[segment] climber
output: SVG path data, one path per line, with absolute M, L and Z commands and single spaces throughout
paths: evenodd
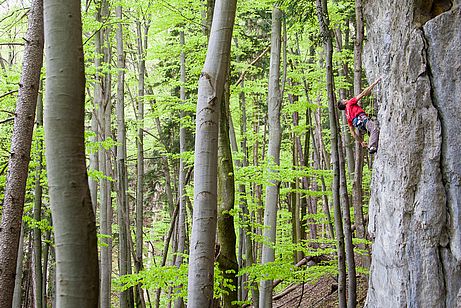
M 353 137 L 364 147 L 368 146 L 363 140 L 363 136 L 368 132 L 370 137 L 368 149 L 370 154 L 374 154 L 377 150 L 379 134 L 379 129 L 376 123 L 369 118 L 362 108 L 358 105 L 358 101 L 365 96 L 369 95 L 374 87 L 381 79 L 381 76 L 361 93 L 357 96 L 347 100 L 344 99 L 338 102 L 338 109 L 346 111 L 346 117 L 348 124 L 350 130 Z M 358 134 L 355 130 L 354 127 L 358 129 Z

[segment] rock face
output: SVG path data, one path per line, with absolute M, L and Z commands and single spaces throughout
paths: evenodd
M 368 40 L 364 50 L 367 75 L 371 80 L 381 75 L 383 79 L 377 90 L 379 107 L 378 118 L 381 130 L 379 149 L 374 165 L 369 215 L 370 219 L 369 232 L 374 242 L 367 303 L 367 307 L 456 307 L 461 301 L 461 181 L 461 0 L 447 1 L 401 0 L 368 0 L 365 7 Z

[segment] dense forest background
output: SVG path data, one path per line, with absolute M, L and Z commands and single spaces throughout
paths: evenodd
M 373 68 L 368 57 L 368 80 L 362 67 L 362 54 L 368 31 L 361 0 L 306 1 L 192 0 L 121 0 L 69 1 L 65 5 L 53 0 L 43 1 L 22 1 L 0 0 L 0 192 L 2 223 L 0 230 L 0 307 L 181 307 L 272 307 L 274 295 L 306 283 L 313 285 L 328 277 L 338 307 L 363 305 L 364 298 L 357 298 L 357 290 L 366 290 L 371 260 L 371 239 L 368 233 L 370 185 L 375 157 L 350 135 L 344 114 L 335 107 L 338 101 L 358 95 L 367 85 L 379 77 L 383 79 L 361 103 L 370 118 L 376 118 L 399 73 L 387 70 L 388 61 Z M 433 2 L 432 18 L 453 7 Z M 382 166 L 376 181 L 388 179 Z M 374 232 L 380 219 L 373 218 Z M 374 189 L 379 205 L 379 190 Z

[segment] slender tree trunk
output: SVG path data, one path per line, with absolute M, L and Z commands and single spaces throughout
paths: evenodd
M 16 266 L 20 236 L 21 222 L 23 211 L 28 170 L 37 99 L 39 87 L 40 72 L 43 59 L 43 0 L 33 0 L 29 14 L 28 29 L 25 36 L 25 46 L 22 71 L 16 107 L 7 177 L 5 187 L 0 230 L 0 307 L 11 307 L 14 289 Z
M 175 205 L 173 194 L 172 184 L 169 164 L 168 159 L 166 155 L 162 155 L 161 159 L 162 163 L 163 171 L 165 179 L 165 190 L 167 198 L 168 204 L 169 213 L 170 217 L 172 217 Z M 157 131 L 160 138 L 160 141 L 163 145 L 165 149 L 165 152 L 168 152 L 167 144 L 166 140 L 162 139 L 163 134 L 161 126 L 160 119 L 156 116 L 155 120 Z M 147 94 L 152 94 L 151 88 L 149 89 Z
M 236 8 L 236 0 L 217 0 L 215 7 L 206 60 L 199 81 L 196 128 L 194 180 L 194 206 L 192 230 L 190 245 L 189 271 L 188 278 L 188 306 L 193 307 L 210 307 L 213 302 L 213 279 L 214 251 L 216 232 L 217 198 L 217 149 L 220 108 L 230 56 L 231 40 Z
M 248 267 L 254 263 L 253 244 L 251 236 L 250 217 L 247 202 L 247 193 L 245 184 L 239 184 L 239 199 L 240 209 L 242 213 L 240 218 L 243 226 L 239 231 L 239 251 L 238 262 L 239 268 Z M 244 91 L 239 92 L 239 103 L 241 114 L 240 124 L 241 140 L 241 149 L 243 153 L 243 160 L 235 159 L 235 164 L 237 168 L 248 167 L 248 154 L 247 139 L 246 135 L 247 131 L 247 117 L 246 96 Z M 232 152 L 238 152 L 238 148 L 231 114 L 229 112 L 229 132 Z M 254 281 L 250 283 L 250 287 L 252 294 L 253 304 L 254 308 L 259 306 L 259 297 L 258 284 Z M 246 276 L 239 276 L 239 300 L 244 300 L 247 296 L 245 286 Z M 241 89 L 244 89 L 244 78 L 240 83 Z M 237 39 L 234 39 L 235 43 L 238 49 L 238 43 Z M 245 261 L 244 263 L 243 256 L 245 254 Z
M 23 270 L 24 248 L 24 225 L 22 222 L 21 225 L 19 244 L 16 268 L 16 275 L 15 280 L 13 297 L 12 304 L 11 308 L 21 308 L 22 300 L 22 282 Z
M 316 0 L 316 6 L 321 35 L 324 41 L 324 45 L 326 57 L 325 61 L 326 65 L 327 92 L 329 104 L 329 118 L 331 135 L 330 139 L 331 145 L 331 159 L 333 166 L 333 184 L 332 188 L 333 194 L 333 204 L 334 208 L 338 257 L 338 284 L 339 308 L 346 307 L 346 296 L 345 292 L 346 284 L 346 272 L 344 254 L 345 256 L 344 245 L 344 237 L 343 228 L 340 205 L 340 175 L 338 137 L 337 120 L 335 114 L 335 99 L 333 91 L 332 57 L 333 51 L 331 33 L 329 27 L 329 19 L 327 7 L 327 0 Z
M 269 141 L 267 158 L 272 175 L 276 173 L 275 169 L 280 163 L 281 132 L 280 119 L 281 100 L 280 85 L 280 63 L 281 41 L 281 27 L 282 11 L 275 5 L 272 12 L 271 52 L 269 77 L 268 104 Z M 264 224 L 265 228 L 263 233 L 264 239 L 271 245 L 263 244 L 262 257 L 261 264 L 266 264 L 275 260 L 275 251 L 272 245 L 275 245 L 276 239 L 276 222 L 277 208 L 279 196 L 279 182 L 271 176 L 270 184 L 266 186 L 266 202 L 264 212 Z M 272 307 L 272 280 L 263 280 L 260 284 L 260 293 L 259 308 L 268 308 Z
M 345 248 L 348 277 L 348 292 L 347 301 L 348 299 L 347 307 L 353 308 L 356 307 L 357 301 L 356 303 L 357 296 L 356 292 L 357 284 L 354 252 L 352 240 L 352 233 L 350 211 L 350 206 L 349 197 L 347 189 L 347 179 L 346 175 L 344 153 L 343 155 L 341 138 L 338 138 L 339 169 L 340 171 L 340 198 L 342 206 L 344 223 L 343 226 L 345 241 Z
M 104 47 L 104 42 L 107 37 L 109 29 L 106 27 L 99 30 L 95 36 L 95 61 L 96 75 L 94 100 L 98 107 L 97 118 L 98 130 L 97 140 L 102 143 L 110 136 L 110 121 L 111 103 L 108 99 L 108 93 L 110 93 L 109 74 L 103 72 L 104 63 L 109 64 L 110 53 L 107 47 Z M 111 230 L 109 230 L 111 210 L 110 181 L 106 178 L 101 178 L 99 187 L 100 191 L 100 209 L 99 216 L 101 240 L 102 245 L 100 249 L 100 308 L 106 308 L 110 307 L 111 274 L 111 246 L 110 236 Z M 98 151 L 98 170 L 106 177 L 110 177 L 110 165 L 108 151 L 101 146 Z M 105 19 L 109 16 L 107 0 L 100 0 L 98 10 L 96 14 L 96 20 L 104 24 Z M 96 195 L 95 193 L 92 198 L 95 199 Z
M 25 236 L 28 237 L 28 242 L 27 249 L 24 254 L 25 258 L 24 266 L 25 265 L 23 282 L 24 290 L 22 304 L 25 307 L 30 307 L 34 306 L 33 291 L 33 261 L 32 250 L 33 236 Z
M 42 288 L 43 308 L 47 308 L 47 299 L 51 297 L 49 293 L 47 291 L 48 287 L 51 283 L 51 271 L 51 267 L 50 269 L 48 268 L 49 264 L 50 241 L 51 237 L 51 230 L 47 230 L 47 231 L 45 235 L 45 241 L 43 251 L 43 267 Z M 52 225 L 51 218 L 50 215 L 47 219 L 51 227 Z M 50 275 L 47 275 L 49 271 Z
M 354 213 L 357 237 L 362 239 L 366 239 L 365 227 L 363 213 L 363 193 L 362 189 L 363 173 L 363 149 L 360 143 L 356 141 L 355 146 L 355 165 L 353 187 L 353 199 Z M 354 94 L 355 96 L 359 95 L 361 91 L 362 59 L 362 52 L 364 29 L 362 7 L 362 0 L 357 0 L 355 3 L 356 19 L 356 38 L 354 48 Z M 363 258 L 366 267 L 369 263 L 369 258 Z M 362 248 L 364 248 L 362 244 Z
M 34 251 L 33 255 L 34 259 L 34 282 L 35 308 L 42 308 L 43 304 L 42 289 L 42 250 L 41 231 L 39 227 L 35 227 L 33 230 L 34 245 L 33 246 Z M 42 188 L 41 184 L 42 162 L 43 143 L 41 139 L 37 139 L 37 163 L 35 179 L 34 200 L 34 220 L 38 222 L 41 220 L 42 203 Z M 42 94 L 39 93 L 37 101 L 37 110 L 36 114 L 37 130 L 41 130 L 43 126 L 43 107 Z
M 116 164 L 117 176 L 117 204 L 118 212 L 117 212 L 119 231 L 119 275 L 122 276 L 128 274 L 128 268 L 130 265 L 128 262 L 128 236 L 131 236 L 127 228 L 125 219 L 127 207 L 127 200 L 126 161 L 126 133 L 124 107 L 124 80 L 125 58 L 123 47 L 122 9 L 121 6 L 116 6 L 116 17 L 119 21 L 116 32 L 117 48 L 117 64 L 118 70 L 116 111 L 117 119 L 117 160 Z M 128 300 L 129 290 L 125 290 L 120 293 L 119 298 L 120 308 L 127 308 L 129 304 Z
M 232 302 L 237 300 L 237 290 L 238 286 L 237 277 L 238 267 L 236 253 L 236 237 L 233 217 L 230 213 L 234 208 L 234 198 L 235 194 L 234 173 L 232 155 L 230 146 L 229 129 L 229 117 L 230 89 L 228 81 L 225 86 L 224 95 L 221 108 L 220 123 L 218 145 L 218 214 L 217 218 L 218 230 L 219 254 L 217 259 L 219 268 L 223 273 L 223 277 L 229 280 L 233 288 L 225 288 L 226 292 L 223 296 L 223 308 L 233 307 Z
M 144 118 L 144 105 L 145 83 L 145 51 L 147 47 L 143 41 L 144 36 L 147 36 L 147 28 L 144 34 L 139 20 L 137 25 L 138 67 L 138 95 L 137 100 L 138 104 L 137 109 L 138 133 L 136 141 L 137 147 L 137 179 L 136 202 L 136 250 L 135 269 L 137 273 L 143 268 L 143 216 L 144 198 L 143 194 L 144 190 L 144 144 L 143 140 Z M 140 283 L 136 287 L 136 307 L 145 307 L 143 292 Z
M 321 189 L 323 193 L 322 195 L 323 211 L 326 217 L 327 225 L 328 236 L 332 239 L 334 238 L 334 230 L 332 222 L 331 224 L 331 219 L 329 203 L 328 198 L 326 194 L 326 188 L 325 181 L 323 175 L 320 175 L 318 180 L 320 180 L 321 185 Z M 319 170 L 323 169 L 320 156 L 321 150 L 317 144 L 315 135 L 313 129 L 312 134 L 313 153 L 314 159 L 314 169 Z
M 182 154 L 186 153 L 186 129 L 181 121 L 180 132 L 180 152 L 179 175 L 179 197 L 178 230 L 178 247 L 177 251 L 178 253 L 175 266 L 179 268 L 183 264 L 184 260 L 183 255 L 186 251 L 186 189 L 185 191 L 186 177 L 185 162 Z M 180 43 L 181 47 L 180 58 L 180 99 L 182 104 L 184 104 L 186 99 L 186 90 L 185 86 L 186 80 L 186 71 L 185 54 L 184 50 L 185 44 L 184 31 L 180 31 Z M 174 308 L 180 308 L 184 307 L 184 303 L 183 298 L 179 298 L 175 301 Z M 180 112 L 180 118 L 184 121 L 185 113 L 182 109 Z
M 353 180 L 354 174 L 355 162 L 353 146 L 355 146 L 355 139 L 351 138 L 351 137 L 347 123 L 346 116 L 343 111 L 339 116 L 342 129 L 340 129 L 341 134 L 344 141 L 343 149 L 344 148 L 346 156 L 347 166 L 349 173 L 349 177 Z M 343 51 L 343 45 L 341 28 L 337 28 L 335 31 L 336 43 L 336 48 L 339 53 Z M 348 67 L 346 62 L 342 62 L 340 67 L 338 71 L 338 75 L 348 79 Z M 347 99 L 346 91 L 343 87 L 339 89 L 340 100 Z M 346 22 L 348 26 L 348 19 Z
M 71 1 L 45 0 L 44 14 L 47 57 L 45 114 L 44 121 L 47 165 L 50 201 L 55 233 L 56 255 L 56 307 L 98 307 L 99 277 L 95 215 L 92 208 L 85 163 L 84 134 L 84 97 L 85 77 L 84 73 L 80 1 Z

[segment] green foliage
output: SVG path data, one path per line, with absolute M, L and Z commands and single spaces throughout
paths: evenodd
M 152 266 L 147 269 L 143 270 L 136 274 L 131 274 L 118 277 L 114 281 L 114 285 L 117 291 L 123 291 L 142 283 L 142 289 L 155 290 L 159 288 L 166 290 L 171 288 L 175 290 L 168 299 L 164 299 L 162 300 L 171 302 L 180 297 L 187 300 L 187 284 L 188 266 L 186 262 L 179 267 L 172 266 L 161 266 L 163 267 Z M 236 287 L 232 285 L 231 280 L 227 279 L 223 276 L 223 272 L 219 270 L 217 263 L 215 263 L 214 270 L 214 298 L 220 298 L 224 293 L 228 293 L 228 290 L 232 290 Z
M 27 226 L 28 228 L 33 229 L 37 228 L 41 230 L 42 232 L 51 231 L 53 230 L 53 228 L 50 224 L 49 220 L 47 219 L 42 219 L 38 221 L 31 217 L 26 215 L 23 216 L 23 221 Z

